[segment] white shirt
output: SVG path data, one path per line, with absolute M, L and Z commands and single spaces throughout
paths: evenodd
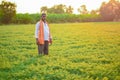
M 44 32 L 44 40 L 47 40 L 48 42 L 49 38 L 49 28 L 47 24 L 43 22 Z M 39 29 L 40 25 L 40 22 L 37 22 L 35 28 L 36 26 L 35 33 L 35 38 L 38 38 Z

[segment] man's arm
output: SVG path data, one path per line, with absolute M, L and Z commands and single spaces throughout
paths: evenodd
M 52 37 L 50 32 L 49 37 L 50 42 L 49 40 L 50 44 L 52 44 Z M 49 29 L 49 31 L 50 31 L 50 30 Z
M 36 43 L 38 46 L 38 35 L 39 27 L 39 23 L 37 23 L 35 27 L 35 33 Z

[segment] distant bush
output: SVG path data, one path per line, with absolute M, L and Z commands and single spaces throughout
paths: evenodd
M 28 14 L 18 14 L 14 17 L 13 22 L 13 23 L 18 24 L 24 24 L 33 23 L 33 18 Z
M 98 21 L 102 20 L 101 19 L 100 15 L 95 15 L 89 14 L 83 15 L 69 14 L 48 14 L 47 18 L 48 22 L 54 23 L 58 23 L 71 22 L 93 22 L 94 20 L 94 22 Z
M 92 15 L 94 14 L 87 14 L 83 15 L 79 15 L 79 20 L 82 22 L 96 22 L 101 21 L 101 16 L 96 14 Z
M 90 14 L 83 15 L 69 14 L 47 14 L 47 21 L 50 23 L 59 23 L 74 22 L 93 22 L 100 21 L 100 17 L 101 19 L 100 15 L 96 15 Z M 16 14 L 16 15 L 13 20 L 12 23 L 19 24 L 30 24 L 28 23 L 33 24 L 34 24 L 38 21 L 40 20 L 40 14 L 36 13 L 38 14 Z
M 35 23 L 40 20 L 40 14 L 36 13 L 37 14 L 30 14 L 28 15 L 32 18 L 32 22 Z

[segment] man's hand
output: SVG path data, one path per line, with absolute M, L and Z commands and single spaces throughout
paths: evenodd
M 36 38 L 36 43 L 38 46 L 39 43 L 38 38 Z
M 50 38 L 50 41 L 49 41 L 52 46 L 52 38 Z

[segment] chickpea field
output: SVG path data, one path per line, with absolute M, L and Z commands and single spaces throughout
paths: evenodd
M 34 35 L 35 29 L 35 24 L 19 25 L 1 25 L 0 28 L 0 80 L 120 80 L 120 22 L 91 22 L 89 23 L 76 23 L 54 24 L 50 24 L 50 28 L 53 39 L 53 44 L 49 46 L 49 55 L 38 55 L 37 47 L 36 42 Z

